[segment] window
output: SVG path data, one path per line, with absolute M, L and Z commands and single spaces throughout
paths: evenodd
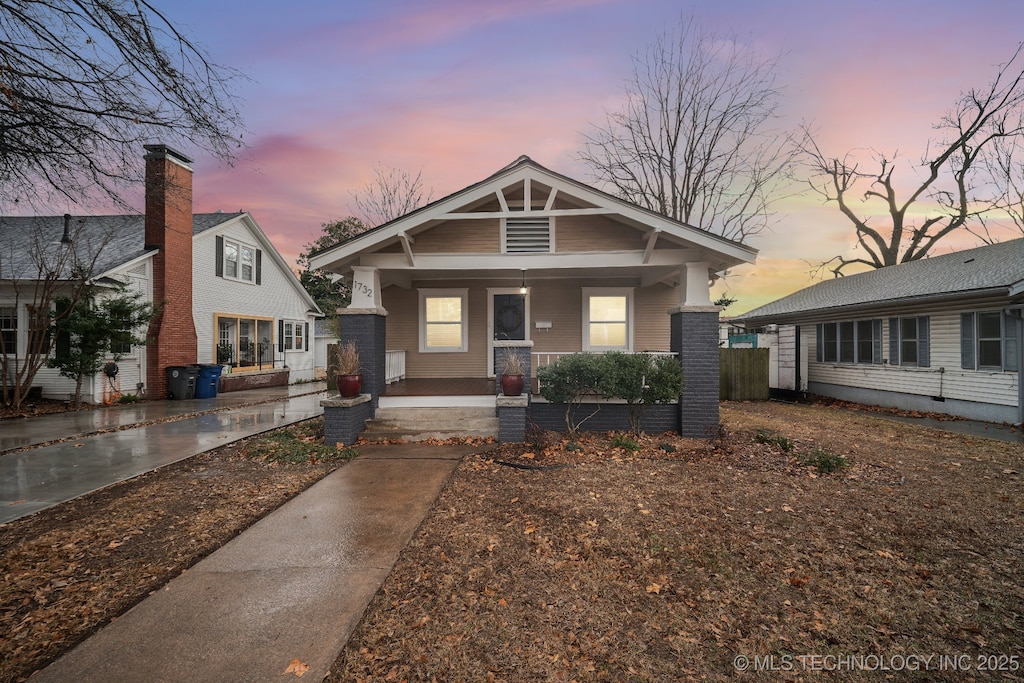
M 551 219 L 547 217 L 524 217 L 506 218 L 504 225 L 504 236 L 503 243 L 505 253 L 549 253 L 553 251 L 552 242 Z
M 584 331 L 583 350 L 618 350 L 629 351 L 632 347 L 632 306 L 633 292 L 631 288 L 584 288 L 583 293 Z
M 420 290 L 420 352 L 462 352 L 467 350 L 468 326 L 468 289 L 453 289 L 451 290 Z
M 927 315 L 918 317 L 894 318 L 889 319 L 889 346 L 890 356 L 889 360 L 892 365 L 930 367 L 930 319 Z
M 273 319 L 246 317 L 228 314 L 216 314 L 215 325 L 217 330 L 216 347 L 213 352 L 218 364 L 229 364 L 241 370 L 254 370 L 274 366 L 273 325 Z M 283 341 L 280 325 L 278 331 L 278 342 L 279 346 Z
M 17 309 L 12 306 L 2 306 L 0 309 L 0 353 L 4 353 L 14 355 L 17 351 L 17 336 L 18 322 Z
M 282 350 L 306 350 L 305 341 L 305 331 L 307 323 L 296 321 L 283 321 L 283 330 L 282 337 L 284 346 Z
M 844 363 L 877 364 L 882 363 L 882 319 L 824 323 L 817 325 L 817 362 Z
M 110 350 L 112 354 L 123 356 L 132 354 L 132 330 L 128 326 L 126 321 L 120 323 L 120 329 L 112 334 Z
M 1018 365 L 1017 358 L 1018 350 L 1017 327 L 1016 319 L 1006 312 L 1000 311 L 986 311 L 974 313 L 962 313 L 961 318 L 961 368 L 972 369 L 1016 372 Z
M 232 279 L 250 283 L 261 284 L 261 250 L 217 235 L 216 240 L 216 275 L 228 279 Z
M 50 349 L 50 319 L 49 312 L 36 306 L 25 304 L 28 312 L 28 355 L 37 352 L 47 356 Z

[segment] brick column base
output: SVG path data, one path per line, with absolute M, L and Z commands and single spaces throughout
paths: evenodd
M 361 370 L 363 377 L 362 392 L 370 395 L 370 401 L 374 411 L 378 405 L 380 395 L 384 393 L 386 385 L 386 311 L 382 309 L 354 309 L 344 308 L 338 310 L 340 318 L 340 340 L 342 344 L 354 342 L 359 353 Z
M 372 416 L 372 408 L 369 394 L 361 394 L 360 396 L 348 399 L 343 398 L 323 399 L 320 403 L 324 408 L 325 431 L 324 442 L 327 445 L 339 444 L 350 445 L 354 443 L 360 434 L 365 428 L 365 421 Z
M 498 441 L 504 443 L 513 443 L 526 441 L 526 416 L 529 399 L 527 395 L 508 397 L 500 395 L 496 400 L 499 423 Z
M 680 397 L 680 434 L 687 437 L 706 438 L 713 436 L 719 428 L 719 307 L 686 307 L 671 313 L 671 351 L 678 354 L 683 368 L 685 387 Z

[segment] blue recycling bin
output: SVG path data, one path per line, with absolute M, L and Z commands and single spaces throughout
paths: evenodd
M 218 365 L 200 365 L 196 382 L 195 391 L 195 399 L 216 397 L 218 392 L 219 379 L 222 371 L 222 366 Z

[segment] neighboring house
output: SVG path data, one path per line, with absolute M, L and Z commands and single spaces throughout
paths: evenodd
M 819 283 L 737 317 L 751 329 L 771 324 L 795 328 L 808 392 L 862 403 L 944 413 L 974 419 L 1006 423 L 1023 423 L 1020 374 L 1023 353 L 1021 312 L 1024 301 L 1024 239 L 1016 240 L 888 267 Z
M 314 341 L 314 367 L 317 378 L 326 378 L 329 364 L 328 353 L 328 346 L 338 343 L 338 329 L 335 317 L 320 318 L 315 321 L 313 341 Z
M 341 313 L 341 338 L 357 341 L 368 369 L 365 388 L 375 399 L 385 392 L 384 354 L 403 354 L 405 377 L 441 379 L 495 377 L 495 357 L 501 349 L 528 348 L 533 369 L 571 352 L 650 351 L 680 354 L 687 378 L 682 403 L 682 431 L 699 437 L 718 422 L 718 309 L 709 297 L 709 282 L 725 269 L 755 260 L 755 250 L 624 201 L 549 170 L 525 156 L 486 179 L 312 257 L 310 264 L 352 279 L 353 303 Z
M 7 347 L 17 350 L 12 364 L 23 357 L 31 329 L 30 292 L 33 285 L 36 243 L 51 242 L 47 249 L 76 248 L 86 257 L 102 245 L 92 278 L 99 286 L 122 283 L 162 307 L 162 315 L 151 327 L 149 345 L 126 348 L 113 381 L 100 374 L 85 381 L 83 399 L 100 403 L 118 392 L 144 391 L 147 398 L 166 398 L 166 367 L 196 364 L 231 364 L 230 375 L 222 377 L 221 391 L 313 378 L 312 325 L 321 312 L 250 214 L 244 212 L 192 214 L 192 172 L 189 159 L 163 146 L 148 146 L 146 215 L 0 218 L 0 325 Z M 67 399 L 75 382 L 44 366 L 34 379 L 45 397 Z M 17 285 L 23 291 L 16 306 L 14 289 Z M 72 234 L 77 245 L 61 237 Z

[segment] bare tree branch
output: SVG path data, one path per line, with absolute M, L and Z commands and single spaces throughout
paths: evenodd
M 239 74 L 213 64 L 203 50 L 178 31 L 148 0 L 0 0 L 0 205 L 44 203 L 56 195 L 79 203 L 98 198 L 120 201 L 124 185 L 140 180 L 136 158 L 142 144 L 157 141 L 187 149 L 196 147 L 228 160 L 238 144 L 241 118 L 231 89 Z
M 821 266 L 837 262 L 836 274 L 855 264 L 877 268 L 926 258 L 951 235 L 966 232 L 988 242 L 995 240 L 991 219 L 1002 210 L 1015 221 L 1013 210 L 1021 206 L 1024 178 L 1013 154 L 1024 134 L 1024 46 L 1022 42 L 1009 61 L 999 67 L 989 87 L 964 92 L 935 128 L 944 136 L 929 145 L 918 166 L 924 170 L 901 201 L 896 179 L 897 156 L 873 152 L 874 172 L 861 171 L 849 152 L 843 159 L 823 153 L 806 125 L 801 150 L 810 168 L 809 185 L 829 202 L 834 202 L 853 227 L 857 246 L 867 254 L 866 258 L 835 257 Z M 859 202 L 854 192 L 864 186 Z
M 694 226 L 741 242 L 764 229 L 770 220 L 772 204 L 781 198 L 777 191 L 781 181 L 787 179 L 794 153 L 786 136 L 770 129 L 781 95 L 775 84 L 776 59 L 764 60 L 729 36 L 723 38 L 702 32 L 692 19 L 682 21 L 677 32 L 661 35 L 644 54 L 634 58 L 634 69 L 622 110 L 606 114 L 606 122 L 585 135 L 585 145 L 578 158 L 589 165 L 596 180 L 607 185 L 620 197 Z
M 374 170 L 376 179 L 368 184 L 359 192 L 352 193 L 361 220 L 369 226 L 376 227 L 402 216 L 430 202 L 433 196 L 433 189 L 424 189 L 422 181 L 422 170 L 414 176 L 408 172 L 393 168 L 378 166 Z

